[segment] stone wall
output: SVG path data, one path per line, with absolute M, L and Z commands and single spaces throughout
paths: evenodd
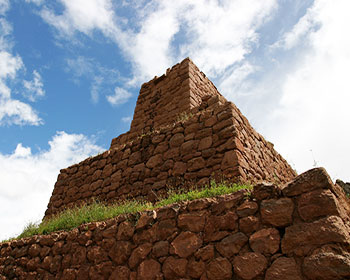
M 167 124 L 174 122 L 183 114 L 188 113 L 191 109 L 199 106 L 202 102 L 202 97 L 207 96 L 222 96 L 213 84 L 197 67 L 188 57 L 180 63 L 167 70 L 165 74 L 160 77 L 156 77 L 152 80 L 142 85 L 134 113 L 129 134 L 131 138 L 137 135 L 147 133 Z M 112 148 L 114 143 L 112 141 Z
M 110 220 L 83 225 L 69 232 L 59 232 L 44 236 L 38 236 L 0 244 L 0 279 L 141 279 L 264 279 L 268 280 L 329 279 L 350 279 L 350 208 L 342 188 L 333 184 L 323 168 L 311 170 L 299 176 L 294 180 L 280 188 L 272 184 L 258 184 L 249 197 L 243 190 L 230 195 L 207 199 L 202 199 L 172 205 L 138 215 L 122 216 Z
M 128 198 L 144 199 L 154 202 L 157 198 L 165 196 L 170 188 L 187 188 L 194 185 L 206 184 L 213 178 L 218 180 L 225 179 L 242 182 L 253 183 L 263 180 L 278 183 L 283 183 L 295 177 L 296 173 L 262 136 L 256 132 L 234 104 L 228 101 L 217 91 L 215 87 L 193 63 L 189 58 L 176 65 L 160 78 L 156 78 L 142 86 L 130 131 L 112 140 L 110 149 L 102 154 L 62 170 L 55 185 L 45 216 L 45 218 L 64 209 L 90 200 L 94 198 L 108 203 Z
M 254 131 L 235 105 L 229 102 L 219 103 L 218 97 L 214 96 L 202 102 L 201 107 L 197 107 L 191 110 L 186 118 L 140 136 L 125 144 L 117 146 L 96 157 L 90 158 L 78 164 L 61 171 L 53 192 L 45 215 L 49 216 L 69 207 L 76 205 L 93 198 L 110 203 L 116 200 L 129 199 L 142 199 L 154 202 L 158 198 L 166 196 L 169 188 L 188 188 L 194 185 L 208 184 L 211 179 L 221 180 L 225 178 L 230 180 L 253 183 L 262 180 L 273 182 L 285 182 L 293 178 L 295 174 L 288 164 L 272 147 L 263 137 Z

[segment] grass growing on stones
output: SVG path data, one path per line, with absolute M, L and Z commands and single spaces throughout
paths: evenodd
M 48 234 L 56 231 L 63 230 L 67 231 L 86 223 L 106 220 L 122 214 L 131 214 L 154 209 L 171 204 L 179 202 L 212 197 L 236 192 L 243 189 L 247 190 L 248 196 L 253 186 L 245 185 L 240 185 L 226 182 L 218 183 L 212 181 L 209 186 L 204 187 L 200 189 L 195 189 L 187 191 L 183 190 L 177 191 L 169 191 L 169 194 L 167 198 L 161 200 L 154 204 L 137 201 L 126 201 L 120 204 L 106 205 L 96 201 L 90 204 L 85 204 L 81 206 L 66 210 L 55 216 L 40 223 L 30 223 L 25 227 L 23 231 L 16 239 L 33 236 L 39 234 Z

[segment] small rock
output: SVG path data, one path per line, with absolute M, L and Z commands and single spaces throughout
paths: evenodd
M 321 245 L 329 243 L 337 243 L 350 244 L 350 238 L 349 233 L 343 222 L 341 218 L 337 216 L 329 216 L 329 217 L 321 219 L 311 223 L 303 223 L 297 224 L 287 227 L 281 245 L 282 249 L 282 253 L 289 254 L 294 253 L 301 256 L 307 254 L 312 247 L 316 245 Z
M 161 266 L 158 262 L 152 259 L 150 259 L 143 261 L 139 266 L 137 272 L 137 280 L 152 280 L 156 279 L 157 275 L 159 275 L 160 274 Z
M 238 276 L 246 280 L 249 280 L 254 278 L 264 273 L 264 272 L 267 267 L 267 260 L 262 254 L 258 253 L 255 253 L 249 252 L 240 256 L 236 256 L 233 261 L 234 271 Z
M 324 168 L 315 168 L 305 172 L 298 176 L 292 181 L 285 186 L 282 191 L 285 196 L 294 196 L 317 189 L 332 189 L 333 184 L 329 176 Z
M 346 252 L 340 247 L 333 245 L 327 245 L 322 248 L 314 251 L 311 256 L 306 257 L 302 266 L 303 273 L 310 279 L 318 279 L 322 280 L 331 279 L 350 279 L 350 253 Z
M 192 254 L 199 248 L 202 246 L 202 239 L 201 239 L 195 234 L 191 232 L 183 232 L 178 236 L 177 236 L 173 242 L 171 244 L 174 251 L 177 255 L 183 258 L 186 258 Z
M 216 244 L 216 248 L 221 255 L 225 257 L 229 258 L 233 256 L 238 253 L 241 249 L 248 241 L 248 237 L 244 234 L 240 232 L 233 234 L 225 238 L 220 242 Z
M 245 201 L 243 204 L 238 207 L 236 211 L 238 216 L 240 217 L 244 217 L 253 215 L 257 212 L 258 208 L 258 204 L 255 202 L 249 201 Z
M 256 252 L 264 254 L 271 255 L 275 253 L 279 250 L 280 240 L 280 235 L 277 229 L 273 228 L 269 228 L 267 229 L 263 229 L 257 232 L 250 236 L 249 242 L 250 246 L 254 252 Z
M 209 280 L 226 280 L 231 279 L 232 275 L 232 266 L 230 262 L 225 258 L 224 258 L 219 257 L 214 259 L 208 264 L 206 272 L 207 272 L 207 276 Z
M 171 256 L 170 256 L 164 262 L 162 270 L 164 275 L 166 279 L 178 279 L 186 276 L 186 270 L 188 261 L 186 259 L 180 258 L 182 259 L 177 259 Z
M 265 280 L 277 280 L 281 279 L 286 280 L 301 280 L 303 279 L 301 275 L 298 267 L 294 259 L 285 257 L 280 257 L 273 262 L 271 266 L 267 269 L 265 277 Z M 310 278 L 313 279 L 315 278 Z
M 277 227 L 283 227 L 292 224 L 292 217 L 294 209 L 294 205 L 293 201 L 289 198 L 281 198 L 279 199 L 275 199 L 263 200 L 261 203 L 260 211 L 263 223 L 270 224 Z

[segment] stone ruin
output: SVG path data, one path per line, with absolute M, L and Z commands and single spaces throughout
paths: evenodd
M 128 198 L 146 199 L 152 201 L 165 194 L 169 187 L 176 188 L 192 184 L 206 184 L 212 178 L 254 183 L 254 188 L 250 194 L 244 189 L 228 195 L 181 202 L 140 213 L 123 215 L 104 221 L 84 224 L 70 231 L 61 231 L 0 243 L 0 280 L 14 279 L 119 280 L 156 280 L 189 279 L 212 280 L 255 280 L 350 279 L 350 207 L 349 200 L 341 186 L 333 183 L 324 168 L 316 168 L 297 176 L 286 162 L 261 135 L 255 132 L 233 103 L 228 102 L 219 94 L 214 86 L 188 58 L 160 77 L 142 85 L 130 131 L 112 140 L 111 148 L 103 154 L 88 159 L 61 171 L 48 206 L 46 217 L 95 197 L 107 202 Z M 271 183 L 258 183 L 261 179 Z
M 207 184 L 213 179 L 219 180 L 228 179 L 237 182 L 255 183 L 261 180 L 278 183 L 285 183 L 297 175 L 286 161 L 274 150 L 273 145 L 256 132 L 234 104 L 226 100 L 218 91 L 214 85 L 196 66 L 188 57 L 187 58 L 180 63 L 167 70 L 165 74 L 142 85 L 135 109 L 130 131 L 113 139 L 109 150 L 95 157 L 91 157 L 60 172 L 44 217 L 55 214 L 67 208 L 95 199 L 109 203 L 125 199 L 141 199 L 154 202 L 159 198 L 166 196 L 169 189 L 185 188 Z

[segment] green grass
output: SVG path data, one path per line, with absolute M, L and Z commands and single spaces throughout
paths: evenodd
M 169 191 L 168 197 L 159 201 L 154 204 L 137 201 L 126 201 L 120 204 L 105 205 L 96 201 L 88 205 L 86 204 L 80 207 L 69 209 L 40 223 L 30 223 L 26 226 L 21 234 L 17 238 L 13 238 L 5 241 L 27 237 L 39 234 L 48 234 L 56 231 L 63 230 L 67 231 L 86 223 L 106 220 L 122 214 L 133 214 L 147 210 L 152 210 L 160 207 L 179 202 L 211 197 L 233 193 L 240 190 L 245 189 L 247 190 L 247 196 L 249 196 L 253 186 L 245 185 L 240 185 L 226 182 L 218 183 L 212 181 L 209 186 L 204 187 L 200 189 L 194 189 L 187 191 Z

